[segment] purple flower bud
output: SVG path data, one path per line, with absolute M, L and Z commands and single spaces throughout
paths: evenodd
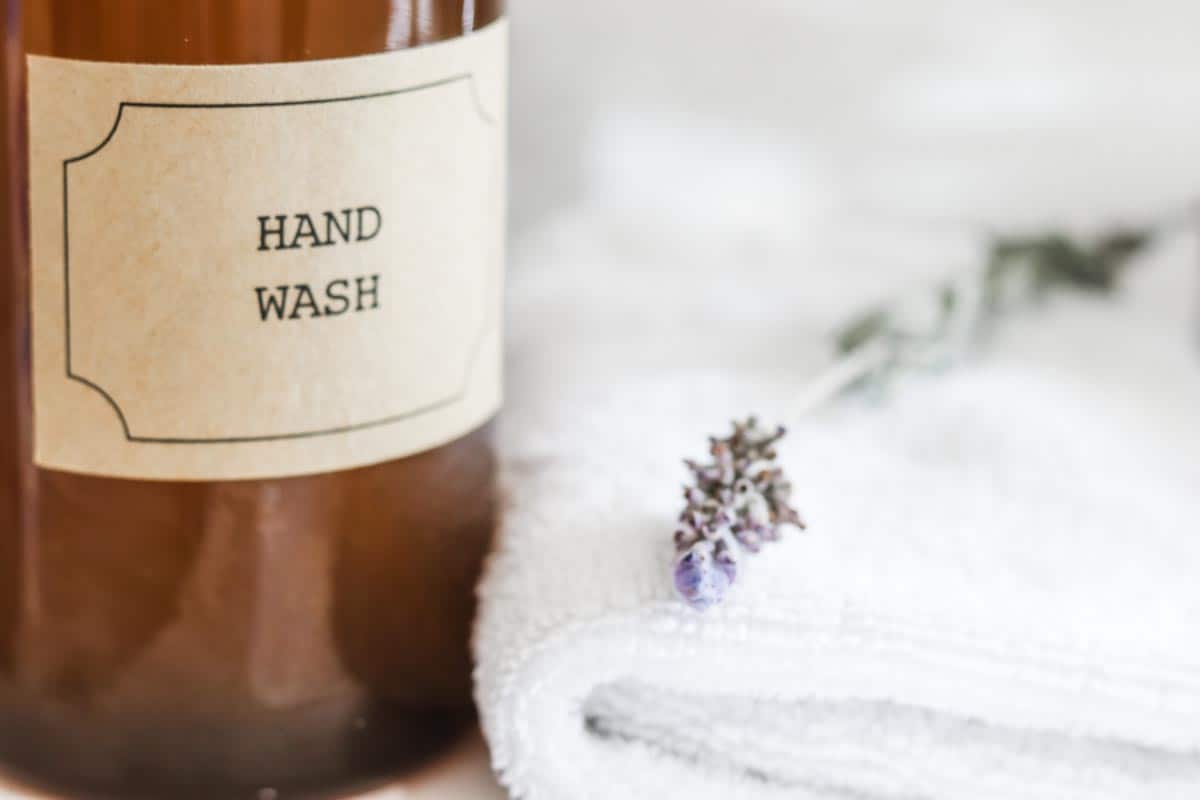
M 780 524 L 789 524 L 803 530 L 807 527 L 806 523 L 797 511 L 789 506 L 781 506 L 777 514 L 777 522 Z
M 749 551 L 753 553 L 761 551 L 762 539 L 761 533 L 751 528 L 741 527 L 734 531 L 734 536 L 741 545 Z
M 732 581 L 728 566 L 717 562 L 711 543 L 703 542 L 692 547 L 677 560 L 674 570 L 674 585 L 680 596 L 693 608 L 702 611 L 722 600 L 727 592 Z
M 755 491 L 747 495 L 743 509 L 744 516 L 751 526 L 760 529 L 770 524 L 771 520 L 771 509 L 765 498 Z
M 737 564 L 736 557 L 733 550 L 729 546 L 726 540 L 723 539 L 717 543 L 714 552 L 714 559 L 717 566 L 726 576 L 730 584 L 735 582 L 737 574 Z
M 689 547 L 699 540 L 699 535 L 693 528 L 682 527 L 676 530 L 674 538 L 676 546 L 678 550 L 683 550 Z
M 756 528 L 756 530 L 762 541 L 777 541 L 781 539 L 781 534 L 777 526 L 770 524 L 766 524 Z

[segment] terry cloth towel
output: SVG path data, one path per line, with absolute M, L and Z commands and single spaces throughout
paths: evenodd
M 502 428 L 507 511 L 485 580 L 476 635 L 477 698 L 495 766 L 514 797 L 524 800 L 658 800 L 716 798 L 1136 799 L 1200 798 L 1200 367 L 1190 309 L 1195 290 L 1191 255 L 1175 252 L 1138 265 L 1133 284 L 1119 299 L 1061 298 L 1009 321 L 977 359 L 943 375 L 910 378 L 879 404 L 845 403 L 794 424 L 781 453 L 809 528 L 742 560 L 738 580 L 724 604 L 700 614 L 675 599 L 670 578 L 684 456 L 704 457 L 707 433 L 724 433 L 730 419 L 757 409 L 767 422 L 785 413 L 825 346 L 820 336 L 786 324 L 835 304 L 814 273 L 781 282 L 788 309 L 749 314 L 748 302 L 774 303 L 756 279 L 724 280 L 717 268 L 686 281 L 629 267 L 595 271 L 622 246 L 593 243 L 576 268 L 529 256 L 514 283 L 512 389 Z M 536 245 L 551 255 L 564 243 L 543 240 Z

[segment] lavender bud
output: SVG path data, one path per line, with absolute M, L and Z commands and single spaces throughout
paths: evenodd
M 681 597 L 693 608 L 702 611 L 721 601 L 727 592 L 732 581 L 727 566 L 718 564 L 714 554 L 714 549 L 710 543 L 702 542 L 692 547 L 677 560 L 674 572 L 674 585 Z
M 756 481 L 769 480 L 774 472 L 779 471 L 768 458 L 761 458 L 747 463 L 743 469 L 743 473 L 747 475 Z
M 762 541 L 777 541 L 782 539 L 779 526 L 769 523 L 755 529 Z
M 681 527 L 675 533 L 674 538 L 677 550 L 683 550 L 689 547 L 699 540 L 700 536 L 694 529 Z
M 717 567 L 723 571 L 731 584 L 736 580 L 737 572 L 737 561 L 733 550 L 728 544 L 726 540 L 722 540 L 717 543 L 714 552 L 714 559 Z
M 758 528 L 768 526 L 771 521 L 771 511 L 767 500 L 757 492 L 751 492 L 745 499 L 743 506 L 745 517 L 753 527 Z
M 794 526 L 803 530 L 807 528 L 807 524 L 796 510 L 788 506 L 783 506 L 777 513 L 777 522 L 780 524 L 789 524 Z
M 744 548 L 752 553 L 757 553 L 761 550 L 762 538 L 758 531 L 751 528 L 740 528 L 734 531 L 734 537 Z

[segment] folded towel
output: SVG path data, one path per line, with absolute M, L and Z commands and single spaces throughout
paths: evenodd
M 791 308 L 751 320 L 743 299 L 774 293 L 706 273 L 692 280 L 548 263 L 515 277 L 513 390 L 502 428 L 508 509 L 484 583 L 477 632 L 477 697 L 495 765 L 513 795 L 524 800 L 723 798 L 1200 798 L 1200 365 L 1188 319 L 1194 287 L 1189 253 L 1175 252 L 1143 267 L 1131 291 L 1117 300 L 1065 298 L 1011 321 L 979 360 L 944 375 L 911 379 L 880 405 L 845 404 L 794 424 L 780 454 L 810 527 L 742 561 L 737 582 L 724 604 L 699 614 L 674 597 L 670 577 L 683 456 L 704 456 L 705 436 L 750 411 L 783 416 L 820 359 L 821 338 L 784 326 L 798 314 L 820 318 L 837 293 L 816 271 L 790 273 L 779 285 Z M 659 302 L 667 317 L 638 313 Z

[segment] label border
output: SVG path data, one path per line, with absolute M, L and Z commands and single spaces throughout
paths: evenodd
M 219 103 L 177 103 L 120 101 L 113 125 L 103 140 L 93 149 L 62 161 L 65 374 L 68 379 L 88 387 L 104 398 L 116 413 L 127 442 L 140 444 L 205 445 L 261 443 L 314 438 L 352 433 L 390 425 L 422 416 L 456 404 L 464 398 L 490 325 L 491 312 L 486 312 L 483 323 L 468 357 L 461 387 L 452 395 L 430 404 L 375 420 L 322 429 L 282 434 L 210 438 L 158 437 L 139 436 L 133 433 L 123 410 L 112 395 L 98 384 L 75 372 L 72 365 L 69 230 L 69 166 L 97 154 L 115 138 L 126 108 L 170 109 L 193 109 L 269 108 L 340 103 L 384 98 L 445 87 L 465 81 L 469 85 L 476 113 L 486 125 L 495 126 L 496 118 L 486 110 L 481 100 L 474 72 L 468 72 L 404 88 L 352 95 L 298 100 Z

